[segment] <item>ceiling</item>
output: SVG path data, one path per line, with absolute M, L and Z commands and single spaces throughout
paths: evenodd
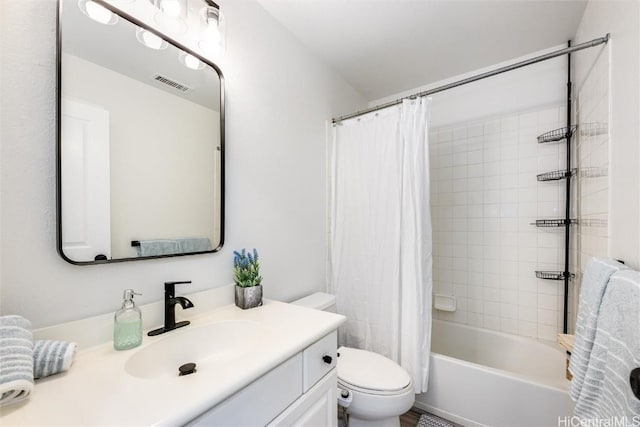
M 387 96 L 565 43 L 574 36 L 586 5 L 586 0 L 566 0 L 548 1 L 526 0 L 257 0 L 267 11 L 315 54 L 334 69 L 369 101 Z

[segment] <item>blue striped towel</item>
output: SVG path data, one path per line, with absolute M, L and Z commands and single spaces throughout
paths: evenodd
M 573 349 L 571 354 L 569 370 L 573 376 L 570 388 L 570 396 L 575 401 L 579 398 L 585 379 L 585 375 L 589 362 L 596 333 L 597 320 L 600 310 L 601 303 L 611 276 L 617 271 L 627 269 L 622 263 L 609 259 L 592 258 L 586 266 L 581 285 L 578 311 Z
M 33 352 L 34 362 L 34 378 L 41 378 L 63 372 L 69 369 L 73 361 L 77 347 L 77 343 L 72 343 L 60 341 L 44 340 L 38 340 L 34 342 Z
M 0 316 L 0 406 L 16 403 L 27 399 L 34 388 L 33 365 L 33 341 L 30 321 L 20 316 L 14 315 Z
M 211 242 L 209 238 L 204 237 L 202 238 L 182 238 L 176 240 L 179 246 L 180 253 L 184 253 L 201 252 L 208 251 L 212 250 Z
M 139 240 L 140 245 L 136 247 L 137 253 L 139 257 L 152 256 L 168 255 L 180 253 L 180 249 L 179 244 L 176 240 L 167 240 L 158 239 L 154 240 Z
M 603 297 L 590 359 L 585 373 L 584 382 L 573 413 L 582 419 L 595 420 L 609 420 L 626 417 L 627 425 L 632 425 L 640 416 L 640 400 L 635 397 L 629 383 L 630 372 L 640 364 L 640 272 L 628 270 L 616 272 L 611 278 Z

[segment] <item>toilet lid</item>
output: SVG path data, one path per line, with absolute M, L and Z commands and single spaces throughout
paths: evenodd
M 339 347 L 338 352 L 337 372 L 340 381 L 364 389 L 378 391 L 396 391 L 401 390 L 409 385 L 411 381 L 407 371 L 391 360 L 379 354 L 367 351 L 345 347 Z

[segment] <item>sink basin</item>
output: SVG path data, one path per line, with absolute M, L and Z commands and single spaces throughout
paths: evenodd
M 196 363 L 197 372 L 208 369 L 219 369 L 220 364 L 255 352 L 256 341 L 266 338 L 267 330 L 264 326 L 257 322 L 245 320 L 232 320 L 222 321 L 200 326 L 189 326 L 166 333 L 165 336 L 146 338 L 157 341 L 141 349 L 130 357 L 125 364 L 125 369 L 127 373 L 135 377 L 148 379 L 174 376 L 178 376 L 178 368 L 182 365 L 188 363 Z

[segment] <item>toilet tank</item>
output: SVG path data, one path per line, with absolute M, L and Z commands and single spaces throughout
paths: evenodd
M 335 300 L 335 296 L 330 294 L 321 292 L 318 292 L 291 302 L 291 304 L 297 305 L 301 306 L 335 313 L 336 311 Z

